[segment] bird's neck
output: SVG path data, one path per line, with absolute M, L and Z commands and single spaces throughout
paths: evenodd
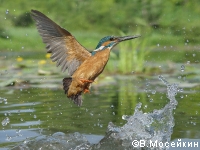
M 100 46 L 99 48 L 94 50 L 93 52 L 92 50 L 92 56 L 93 56 L 97 53 L 102 52 L 100 51 L 105 51 L 109 50 L 110 52 L 111 48 L 111 47 Z
M 101 61 L 101 62 L 103 66 L 106 65 L 107 62 L 109 58 L 110 54 L 110 49 L 107 48 L 107 49 L 100 51 L 96 52 L 96 54 L 92 57 L 94 57 L 98 60 Z

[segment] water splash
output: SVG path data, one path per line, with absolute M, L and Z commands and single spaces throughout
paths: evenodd
M 19 148 L 26 148 L 27 150 L 32 149 L 47 149 L 51 150 L 56 149 L 152 149 L 148 147 L 150 142 L 154 142 L 163 143 L 170 142 L 171 138 L 171 135 L 173 131 L 174 123 L 173 111 L 176 107 L 178 103 L 175 98 L 179 90 L 177 84 L 171 84 L 167 82 L 163 76 L 157 77 L 166 85 L 167 89 L 167 98 L 170 100 L 168 104 L 166 104 L 164 108 L 157 110 L 152 111 L 154 112 L 144 113 L 141 109 L 143 103 L 138 103 L 135 108 L 134 114 L 131 116 L 123 115 L 122 118 L 128 122 L 121 127 L 116 126 L 111 122 L 109 123 L 105 137 L 103 137 L 99 143 L 92 145 L 82 134 L 75 132 L 77 133 L 72 134 L 56 133 L 51 136 L 41 136 L 31 141 L 22 144 L 12 149 L 13 150 Z M 140 140 L 145 141 L 145 147 L 133 147 L 134 141 L 138 141 Z M 164 147 L 157 147 L 157 149 L 167 149 Z
M 22 145 L 12 148 L 12 150 L 24 149 L 29 150 L 37 149 L 46 150 L 67 150 L 71 149 L 76 150 L 81 150 L 81 149 L 85 150 L 89 149 L 90 145 L 90 144 L 84 136 L 77 132 L 76 132 L 72 134 L 67 134 L 60 132 L 56 132 L 58 133 L 55 133 L 51 136 L 40 136 L 31 141 L 29 141 L 25 140 Z
M 159 110 L 154 110 L 153 112 L 149 113 L 143 113 L 141 109 L 142 103 L 138 103 L 132 116 L 125 116 L 127 115 L 122 116 L 123 119 L 127 121 L 127 122 L 124 126 L 120 127 L 115 126 L 112 122 L 109 123 L 107 133 L 105 137 L 97 144 L 93 146 L 93 149 L 134 149 L 132 141 L 138 141 L 142 140 L 146 142 L 144 147 L 134 147 L 137 149 L 149 149 L 150 142 L 156 142 L 156 140 L 159 144 L 161 142 L 163 143 L 170 142 L 172 131 L 173 133 L 174 122 L 173 111 L 176 107 L 178 103 L 175 98 L 177 94 L 178 90 L 178 85 L 176 84 L 170 84 L 165 80 L 163 76 L 159 76 L 159 78 L 167 87 L 167 97 L 170 101 L 165 107 Z M 167 149 L 164 147 L 160 147 L 162 148 L 156 147 L 159 149 Z

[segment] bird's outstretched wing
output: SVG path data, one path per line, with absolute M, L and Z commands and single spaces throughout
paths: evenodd
M 38 31 L 42 38 L 44 43 L 46 44 L 47 51 L 48 53 L 52 53 L 51 57 L 52 61 L 57 62 L 57 66 L 61 66 L 63 73 L 67 68 L 70 76 L 71 76 L 84 60 L 91 56 L 91 53 L 84 48 L 75 38 L 71 33 L 66 30 L 62 28 L 42 13 L 36 10 L 31 10 L 31 15 L 34 20 L 35 20 L 37 27 Z

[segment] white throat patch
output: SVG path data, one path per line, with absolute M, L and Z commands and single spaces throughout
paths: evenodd
M 95 51 L 100 51 L 106 46 L 100 46 L 99 48 L 94 50 Z

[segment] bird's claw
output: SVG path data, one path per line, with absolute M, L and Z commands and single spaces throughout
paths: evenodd
M 90 83 L 95 82 L 93 80 L 81 79 L 79 80 L 83 83 Z
M 84 95 L 86 93 L 90 93 L 89 89 L 84 89 Z

